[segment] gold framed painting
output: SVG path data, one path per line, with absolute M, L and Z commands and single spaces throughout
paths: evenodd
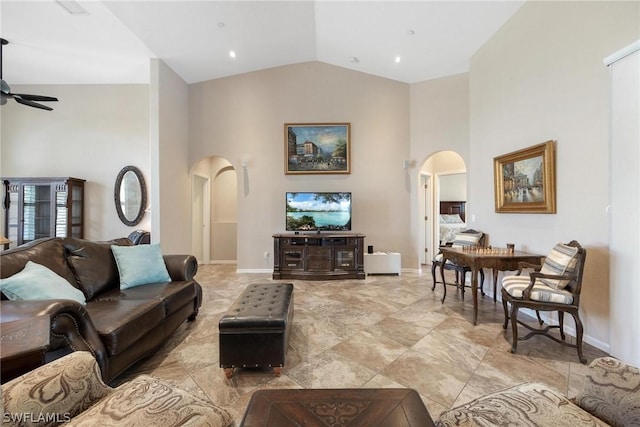
M 350 123 L 296 123 L 284 125 L 285 174 L 351 174 L 350 149 Z
M 551 140 L 540 144 L 494 158 L 495 211 L 499 213 L 539 213 L 552 214 L 556 213 L 555 170 L 555 162 L 554 155 L 555 141 Z

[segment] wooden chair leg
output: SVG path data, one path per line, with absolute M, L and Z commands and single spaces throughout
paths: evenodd
M 466 275 L 466 271 L 462 270 L 461 274 L 462 278 L 461 284 L 460 285 L 458 278 L 459 272 L 460 271 L 456 270 L 456 283 L 457 287 L 461 292 L 461 297 L 464 301 L 465 291 Z
M 577 312 L 570 312 L 575 322 L 576 326 L 576 346 L 578 354 L 579 359 L 582 364 L 587 364 L 587 359 L 583 355 L 582 349 L 583 331 L 583 325 L 581 321 Z
M 483 269 L 479 269 L 480 277 L 480 287 L 481 295 L 483 296 L 485 295 L 484 288 L 484 283 L 485 277 Z M 462 271 L 462 289 L 463 294 L 462 296 L 464 300 L 464 288 L 466 281 L 466 277 L 467 271 Z
M 433 284 L 432 282 L 432 291 L 436 290 L 435 289 L 436 283 L 436 279 L 435 274 L 436 268 L 439 264 L 440 263 L 434 260 L 432 262 L 432 266 L 431 271 Z
M 558 311 L 559 327 L 561 338 L 564 342 L 565 339 L 564 328 L 564 312 L 562 311 Z
M 502 298 L 502 302 L 504 313 L 504 320 L 503 329 L 507 329 L 508 324 L 509 320 L 509 316 L 507 303 L 507 299 L 503 291 Z
M 544 322 L 543 321 L 541 318 L 540 313 L 537 309 L 536 311 L 537 319 L 538 319 L 540 326 L 542 326 Z
M 511 307 L 511 312 L 510 316 L 512 327 L 512 344 L 511 353 L 515 353 L 517 348 L 518 336 L 517 326 L 518 306 L 512 302 Z

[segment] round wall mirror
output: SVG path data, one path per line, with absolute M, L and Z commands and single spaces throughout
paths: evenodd
M 125 166 L 119 173 L 116 180 L 114 191 L 114 197 L 116 210 L 121 221 L 128 226 L 135 226 L 141 221 L 144 215 L 147 202 L 146 188 L 143 176 L 140 170 L 134 166 Z

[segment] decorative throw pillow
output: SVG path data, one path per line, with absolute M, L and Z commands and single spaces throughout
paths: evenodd
M 131 246 L 131 241 L 126 238 L 121 238 L 105 242 L 99 242 L 73 238 L 68 237 L 64 239 L 64 243 L 67 261 L 74 274 L 76 282 L 88 301 L 92 300 L 95 296 L 112 289 L 119 289 L 119 272 L 111 248 L 112 245 L 126 246 Z
M 146 284 L 167 282 L 171 281 L 162 254 L 159 243 L 149 245 L 123 246 L 112 245 L 111 249 L 117 264 L 120 278 L 120 288 L 125 289 Z
M 82 304 L 86 303 L 85 297 L 82 291 L 74 287 L 66 280 L 46 267 L 29 260 L 23 270 L 5 279 L 0 279 L 0 289 L 5 296 L 10 300 L 39 300 L 62 299 L 68 299 L 77 301 Z
M 459 248 L 467 246 L 477 246 L 482 237 L 484 233 L 476 233 L 462 232 L 457 234 L 456 235 L 452 247 Z
M 543 265 L 539 273 L 553 275 L 571 275 L 574 273 L 577 261 L 578 248 L 564 244 L 558 243 L 547 256 Z M 564 289 L 570 281 L 568 280 L 544 279 L 539 279 L 544 283 L 554 289 Z

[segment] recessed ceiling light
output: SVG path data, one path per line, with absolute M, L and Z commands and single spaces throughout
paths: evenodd
M 349 58 L 349 61 L 352 63 L 358 63 L 360 62 L 358 58 L 354 56 L 353 56 Z
M 414 30 L 410 29 L 407 32 L 408 35 L 411 36 L 415 35 L 415 34 Z
M 235 59 L 236 57 L 236 52 L 233 50 L 232 50 L 228 52 L 230 53 L 229 54 L 230 58 Z
M 88 11 L 81 6 L 80 4 L 73 0 L 56 0 L 56 2 L 71 14 L 74 15 L 89 15 Z
M 217 26 L 219 27 L 217 28 L 223 28 L 225 27 L 225 23 L 223 22 L 218 22 Z
M 401 62 L 401 58 L 400 56 L 396 56 L 395 59 L 395 63 L 399 63 Z

